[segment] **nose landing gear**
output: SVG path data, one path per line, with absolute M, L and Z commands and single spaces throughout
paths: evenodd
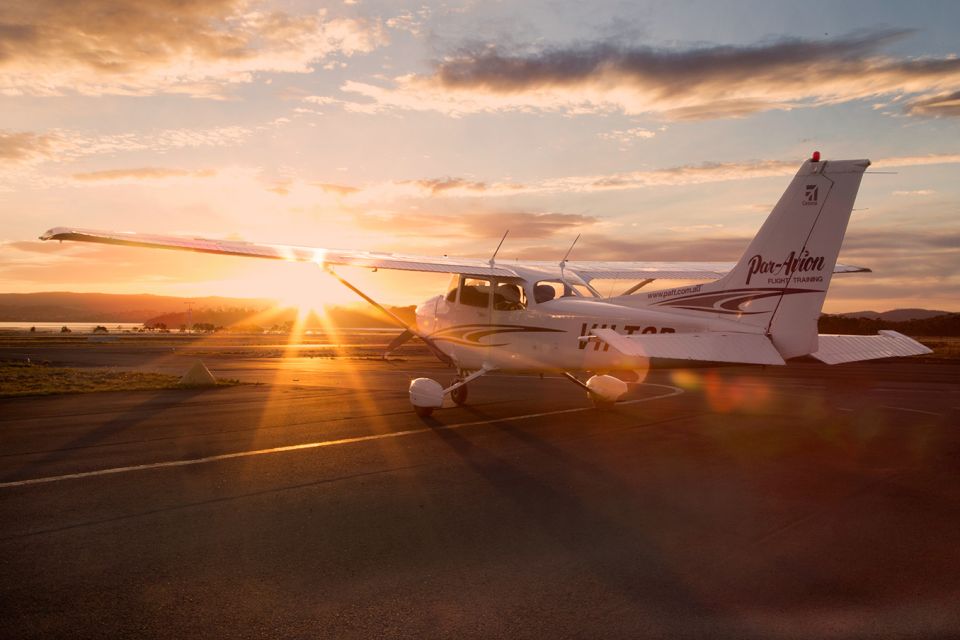
M 433 410 L 442 407 L 444 397 L 448 394 L 455 404 L 462 405 L 466 403 L 468 395 L 468 383 L 494 369 L 491 368 L 483 368 L 467 375 L 467 371 L 460 371 L 457 377 L 449 387 L 444 388 L 434 380 L 426 378 L 419 378 L 411 381 L 409 392 L 410 401 L 418 417 L 426 417 L 432 414 Z

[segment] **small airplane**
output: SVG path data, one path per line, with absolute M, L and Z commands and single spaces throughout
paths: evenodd
M 405 330 L 388 346 L 387 355 L 412 337 L 419 337 L 441 361 L 457 369 L 456 377 L 447 387 L 430 378 L 415 378 L 409 385 L 409 401 L 422 418 L 443 406 L 446 396 L 458 405 L 466 403 L 468 383 L 489 372 L 561 373 L 585 390 L 597 407 L 610 407 L 627 392 L 631 373 L 647 368 L 650 358 L 784 366 L 786 360 L 808 355 L 829 364 L 930 353 L 930 349 L 894 330 L 871 336 L 818 335 L 817 324 L 832 274 L 871 271 L 836 263 L 859 186 L 870 160 L 822 160 L 816 151 L 803 165 L 737 263 L 568 261 L 570 252 L 558 263 L 535 261 L 496 263 L 498 248 L 490 259 L 432 257 L 56 227 L 41 235 L 41 240 L 68 240 L 317 263 L 354 292 L 395 320 Z M 334 265 L 453 274 L 448 290 L 418 305 L 413 325 L 403 321 L 334 271 Z M 598 279 L 640 281 L 616 297 L 603 297 L 590 283 Z M 658 279 L 706 280 L 699 284 L 641 292 L 642 288 Z M 574 372 L 593 374 L 583 382 Z

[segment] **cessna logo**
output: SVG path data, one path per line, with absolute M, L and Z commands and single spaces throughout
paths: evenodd
M 825 260 L 823 256 L 816 257 L 810 255 L 808 250 L 804 250 L 798 257 L 793 251 L 781 262 L 776 262 L 772 260 L 766 260 L 759 254 L 753 256 L 748 263 L 748 272 L 746 284 L 750 284 L 752 277 L 757 274 L 763 274 L 788 277 L 798 273 L 804 273 L 823 270 Z
M 817 205 L 818 203 L 818 185 L 814 184 L 808 184 L 805 188 L 804 198 L 802 203 L 804 206 Z

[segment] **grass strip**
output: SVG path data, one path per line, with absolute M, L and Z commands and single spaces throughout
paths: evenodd
M 165 374 L 134 371 L 121 371 L 106 369 L 81 369 L 22 362 L 0 362 L 0 397 L 34 396 L 70 393 L 84 393 L 106 391 L 128 391 L 189 388 L 179 384 L 179 377 Z M 239 380 L 217 380 L 217 386 L 230 386 L 239 384 Z

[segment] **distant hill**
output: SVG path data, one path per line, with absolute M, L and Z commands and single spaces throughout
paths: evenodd
M 880 317 L 874 318 L 863 316 L 851 317 L 847 314 L 831 315 L 823 314 L 819 320 L 819 332 L 827 334 L 848 334 L 871 335 L 885 329 L 894 330 L 909 336 L 960 336 L 960 313 L 943 313 L 939 315 L 900 321 L 886 320 Z M 923 311 L 921 310 L 902 310 L 906 311 Z M 876 314 L 880 316 L 885 314 Z
M 852 318 L 867 318 L 875 320 L 881 320 L 893 322 L 902 322 L 912 320 L 920 320 L 934 317 L 942 315 L 949 315 L 950 312 L 938 310 L 932 310 L 912 308 L 898 309 L 884 312 L 864 311 L 851 312 L 836 314 L 841 317 Z
M 55 292 L 21 294 L 0 294 L 0 322 L 110 322 L 141 323 L 151 326 L 162 324 L 172 329 L 193 323 L 210 324 L 219 327 L 240 327 L 268 329 L 293 322 L 298 314 L 295 309 L 278 308 L 274 300 L 251 298 L 205 297 L 191 298 L 142 294 L 110 294 Z M 395 325 L 381 313 L 359 302 L 357 307 L 334 307 L 327 309 L 324 318 L 308 318 L 307 327 L 322 326 L 325 322 L 342 327 L 386 327 Z M 390 310 L 410 323 L 413 319 L 413 307 L 397 307 Z
M 19 294 L 0 294 L 0 322 L 99 322 L 103 321 L 118 322 L 143 322 L 160 315 L 186 311 L 188 301 L 195 310 L 201 309 L 242 308 L 257 310 L 273 306 L 273 300 L 215 297 L 190 298 L 141 294 L 112 294 L 52 292 Z

